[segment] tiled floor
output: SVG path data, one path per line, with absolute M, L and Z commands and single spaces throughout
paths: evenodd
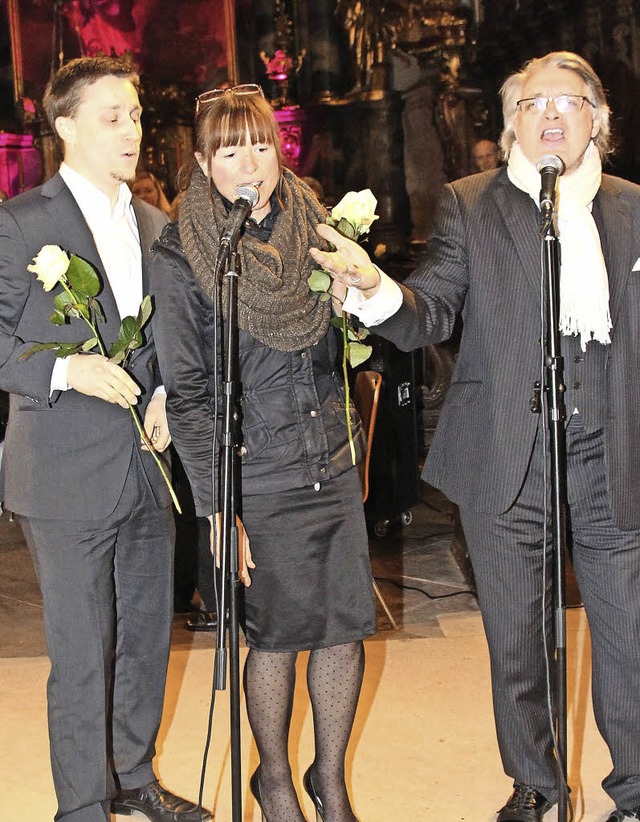
M 379 633 L 367 642 L 367 670 L 347 767 L 351 794 L 360 822 L 491 822 L 510 789 L 510 781 L 501 770 L 493 728 L 487 654 L 479 613 L 466 579 L 452 553 L 453 530 L 450 504 L 424 487 L 422 501 L 412 509 L 412 523 L 371 544 L 372 563 L 379 588 L 399 628 L 393 631 L 381 607 L 378 612 Z M 4 516 L 0 523 L 0 820 L 43 822 L 53 819 L 55 804 L 48 763 L 45 694 L 48 667 L 42 636 L 40 593 L 18 528 Z M 210 700 L 214 634 L 186 632 L 184 615 L 175 617 L 165 710 L 159 741 L 157 771 L 169 787 L 191 797 L 197 796 Z M 587 628 L 582 609 L 568 611 L 568 637 L 570 757 L 569 772 L 578 821 L 601 822 L 612 805 L 598 785 L 610 767 L 608 754 L 594 726 L 589 697 L 590 658 Z M 217 692 L 204 802 L 214 807 L 217 820 L 230 820 L 228 691 Z M 313 754 L 312 730 L 304 684 L 305 655 L 301 653 L 290 748 L 296 785 Z M 247 787 L 248 775 L 258 762 L 242 710 L 243 822 L 260 819 Z M 307 817 L 312 820 L 309 800 L 301 797 Z M 544 821 L 558 818 L 553 810 Z

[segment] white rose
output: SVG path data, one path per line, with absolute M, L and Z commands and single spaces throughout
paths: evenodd
M 66 273 L 69 267 L 70 259 L 66 252 L 57 245 L 44 245 L 33 261 L 34 264 L 27 266 L 27 270 L 37 275 L 37 279 L 42 282 L 44 291 L 51 291 L 54 287 Z
M 379 218 L 374 214 L 378 202 L 369 188 L 358 192 L 348 192 L 336 206 L 335 205 L 331 212 L 332 217 L 338 221 L 343 218 L 353 225 L 359 235 L 367 233 L 374 220 Z

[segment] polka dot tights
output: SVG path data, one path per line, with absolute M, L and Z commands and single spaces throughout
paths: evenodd
M 307 682 L 311 703 L 314 727 L 315 757 L 311 770 L 313 785 L 322 801 L 326 822 L 357 822 L 348 798 L 344 777 L 344 761 L 356 711 L 364 670 L 364 651 L 362 641 L 310 651 L 307 673 Z M 295 682 L 297 653 L 268 653 L 250 649 L 244 672 L 248 716 L 260 757 L 258 777 L 264 813 L 269 822 L 304 822 L 305 818 L 299 805 L 292 779 L 288 753 L 288 742 Z

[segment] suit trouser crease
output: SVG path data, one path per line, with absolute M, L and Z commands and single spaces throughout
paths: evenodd
M 85 522 L 20 518 L 43 593 L 45 632 L 51 667 L 47 688 L 52 773 L 59 807 L 56 818 L 69 822 L 100 822 L 108 818 L 108 800 L 115 792 L 114 774 L 122 788 L 136 788 L 153 780 L 152 760 L 162 712 L 172 618 L 173 528 L 171 509 L 158 509 L 139 457 L 134 455 L 120 501 L 113 512 L 105 520 Z
M 546 580 L 546 634 L 551 660 L 553 656 L 551 548 L 547 549 L 547 574 L 543 574 L 544 557 L 543 538 L 544 460 L 542 438 L 538 436 L 524 484 L 516 502 L 505 514 L 494 515 L 463 508 L 459 509 L 478 589 L 478 595 L 490 652 L 494 711 L 499 747 L 505 772 L 516 781 L 533 786 L 551 800 L 557 800 L 556 774 L 553 756 L 553 737 L 549 717 L 543 631 L 543 580 Z M 613 521 L 607 490 L 603 431 L 587 432 L 577 422 L 567 428 L 567 477 L 573 565 L 590 628 L 592 649 L 592 694 L 596 723 L 609 748 L 614 766 L 602 785 L 618 807 L 631 808 L 640 805 L 640 531 L 621 531 Z M 572 741 L 571 720 L 586 706 L 572 703 L 572 694 L 568 694 L 570 762 Z M 567 636 L 567 658 L 572 659 L 571 636 Z

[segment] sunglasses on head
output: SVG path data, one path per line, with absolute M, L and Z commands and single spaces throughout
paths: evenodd
M 229 94 L 240 96 L 258 94 L 264 98 L 264 94 L 262 88 L 257 84 L 243 84 L 232 87 L 212 89 L 201 94 L 196 98 L 196 119 L 205 107 L 214 101 Z

